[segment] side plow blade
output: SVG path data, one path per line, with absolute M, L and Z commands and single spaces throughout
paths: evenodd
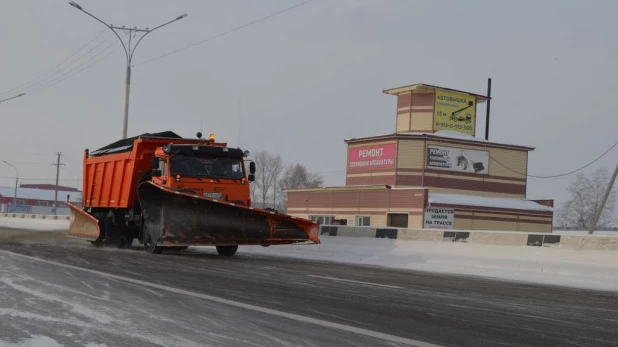
M 148 181 L 139 186 L 138 193 L 144 217 L 144 233 L 148 233 L 153 241 L 160 246 L 189 245 L 261 245 L 303 243 L 319 243 L 318 232 L 318 225 L 308 220 L 297 218 L 267 210 L 257 209 L 231 203 L 179 192 L 164 187 L 156 186 Z
M 100 229 L 99 225 L 98 220 L 81 209 L 77 206 L 68 202 L 67 203 L 70 208 L 71 215 L 69 231 L 68 236 L 84 239 L 90 241 L 94 241 L 98 239 L 100 235 Z

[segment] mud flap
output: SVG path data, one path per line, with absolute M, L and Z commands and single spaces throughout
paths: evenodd
M 319 243 L 318 234 L 318 225 L 308 220 L 300 219 L 266 210 L 257 209 L 180 192 L 174 191 L 165 187 L 156 186 L 150 182 L 144 182 L 137 188 L 144 219 L 144 229 L 160 246 L 187 245 L 238 245 L 259 244 L 263 245 L 299 243 Z
M 99 225 L 98 220 L 77 206 L 71 203 L 67 202 L 67 203 L 70 208 L 71 215 L 69 231 L 68 236 L 74 237 L 91 241 L 94 241 L 98 239 L 100 235 L 100 229 Z

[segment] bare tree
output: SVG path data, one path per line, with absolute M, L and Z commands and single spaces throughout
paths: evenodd
M 591 225 L 594 219 L 596 209 L 600 206 L 605 190 L 610 180 L 610 176 L 607 168 L 603 167 L 593 172 L 592 177 L 586 177 L 583 172 L 578 173 L 575 179 L 568 189 L 570 196 L 569 200 L 564 204 L 558 212 L 559 223 L 568 227 L 575 227 L 587 230 Z M 612 191 L 609 196 L 598 223 L 599 226 L 606 226 L 614 220 L 614 213 L 616 201 L 616 192 Z
M 250 188 L 251 200 L 254 206 L 257 201 L 256 197 L 257 197 L 258 190 L 258 186 L 256 181 L 250 183 Z M 257 172 L 257 167 L 256 170 Z
M 277 210 L 277 189 L 280 184 L 281 175 L 283 170 L 284 166 L 283 162 L 280 156 L 277 156 L 272 158 L 270 166 L 271 175 L 273 182 L 272 187 L 273 185 L 273 208 Z
M 262 207 L 266 207 L 266 202 L 272 189 L 274 194 L 275 185 L 283 169 L 283 163 L 281 157 L 278 155 L 273 155 L 265 151 L 258 151 L 253 159 L 256 164 L 256 178 L 253 185 L 255 186 L 251 194 L 255 197 L 259 193 L 261 200 Z
M 280 182 L 278 191 L 281 196 L 280 200 L 283 206 L 287 206 L 287 194 L 283 193 L 283 190 L 294 188 L 313 188 L 322 186 L 324 183 L 323 177 L 317 173 L 310 173 L 304 165 L 300 164 L 292 164 L 287 167 Z

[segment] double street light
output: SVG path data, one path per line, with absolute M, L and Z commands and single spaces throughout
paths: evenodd
M 131 82 L 131 65 L 133 56 L 136 48 L 144 37 L 155 30 L 187 17 L 187 14 L 183 14 L 168 22 L 162 24 L 151 29 L 147 28 L 143 29 L 122 27 L 118 27 L 110 25 L 83 9 L 80 5 L 73 1 L 70 1 L 69 4 L 79 10 L 101 23 L 113 31 L 120 41 L 124 48 L 126 59 L 126 72 L 125 95 L 124 117 L 123 122 L 122 138 L 127 139 L 128 114 L 129 108 L 130 80 Z M 129 36 L 126 45 L 119 33 L 120 30 Z M 132 40 L 138 39 L 134 46 L 132 46 Z

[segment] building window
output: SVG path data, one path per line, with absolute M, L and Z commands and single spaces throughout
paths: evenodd
M 370 226 L 370 217 L 368 216 L 357 216 L 356 219 L 356 225 L 359 226 Z
M 332 225 L 334 218 L 335 220 L 334 216 L 309 216 L 311 220 L 315 223 L 317 223 L 320 225 Z
M 37 206 L 48 206 L 48 201 L 40 201 L 40 200 L 36 202 Z
M 15 204 L 20 205 L 25 205 L 26 203 L 24 199 L 16 199 L 15 202 Z

